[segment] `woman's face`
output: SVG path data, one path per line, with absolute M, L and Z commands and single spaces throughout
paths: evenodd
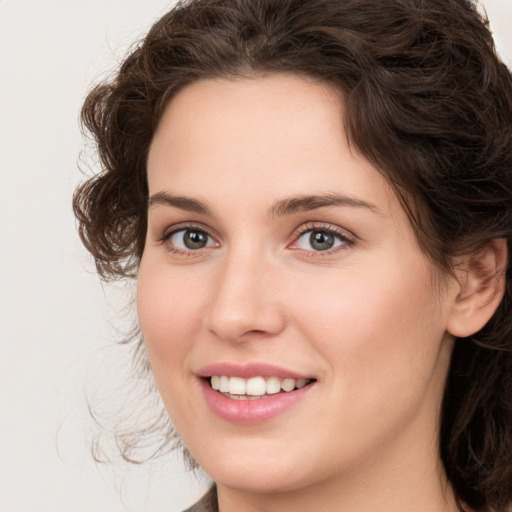
M 148 233 L 138 281 L 138 311 L 155 379 L 171 418 L 188 449 L 208 474 L 222 486 L 251 491 L 290 490 L 382 474 L 387 470 L 412 472 L 418 464 L 436 472 L 438 416 L 452 345 L 445 328 L 457 290 L 450 279 L 441 279 L 419 247 L 407 217 L 383 176 L 347 142 L 343 126 L 343 102 L 329 86 L 287 74 L 246 79 L 203 80 L 182 90 L 167 108 L 150 149 L 148 164 L 149 195 Z

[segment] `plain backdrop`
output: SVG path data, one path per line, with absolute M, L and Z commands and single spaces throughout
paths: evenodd
M 0 0 L 0 487 L 0 512 L 143 512 L 178 512 L 194 501 L 208 485 L 205 480 L 185 475 L 179 455 L 166 462 L 139 467 L 94 465 L 90 453 L 90 443 L 94 430 L 85 399 L 91 389 L 116 388 L 111 384 L 126 377 L 126 354 L 111 347 L 118 336 L 115 328 L 118 311 L 129 290 L 105 290 L 98 281 L 91 261 L 78 241 L 71 209 L 71 193 L 81 178 L 77 163 L 83 144 L 78 125 L 78 111 L 89 85 L 118 63 L 128 48 L 173 2 L 163 0 Z M 512 65 L 512 0 L 488 0 L 484 1 L 502 57 Z

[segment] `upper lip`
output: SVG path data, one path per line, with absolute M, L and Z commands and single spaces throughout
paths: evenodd
M 259 376 L 264 377 L 277 377 L 283 379 L 287 378 L 300 379 L 313 379 L 314 377 L 296 372 L 276 365 L 263 363 L 255 363 L 239 364 L 227 362 L 218 362 L 201 367 L 197 374 L 200 377 L 204 378 L 214 376 L 222 376 L 248 378 Z

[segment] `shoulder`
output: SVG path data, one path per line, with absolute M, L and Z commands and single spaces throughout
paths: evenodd
M 208 492 L 197 502 L 189 508 L 183 512 L 218 512 L 218 508 L 216 487 L 212 486 Z

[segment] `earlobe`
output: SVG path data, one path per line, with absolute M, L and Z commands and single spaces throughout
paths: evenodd
M 493 239 L 478 249 L 469 254 L 462 257 L 455 264 L 455 270 L 460 288 L 452 306 L 447 325 L 447 331 L 455 337 L 468 337 L 483 328 L 493 315 L 502 300 L 505 287 L 505 278 L 507 263 L 507 243 L 505 239 Z

